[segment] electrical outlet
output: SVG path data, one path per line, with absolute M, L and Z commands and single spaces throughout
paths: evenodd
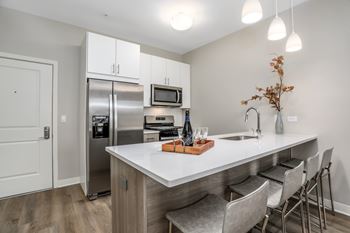
M 298 117 L 296 116 L 288 116 L 287 119 L 288 122 L 298 122 Z
M 66 115 L 61 115 L 61 123 L 66 123 L 67 119 Z

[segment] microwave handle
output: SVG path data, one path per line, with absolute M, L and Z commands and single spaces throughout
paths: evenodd
M 179 103 L 180 99 L 180 92 L 181 91 L 177 90 L 177 101 L 175 102 Z

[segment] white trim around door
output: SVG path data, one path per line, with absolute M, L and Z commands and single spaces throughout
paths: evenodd
M 60 187 L 60 183 L 58 179 L 58 145 L 57 147 L 58 139 L 57 135 L 58 125 L 58 62 L 51 60 L 32 57 L 2 52 L 0 52 L 0 57 L 5 58 L 23 61 L 32 62 L 50 65 L 52 66 L 53 81 L 52 86 L 53 84 L 52 91 L 53 89 L 52 98 L 52 122 L 53 126 L 52 133 L 52 154 L 53 160 L 52 158 L 53 182 L 53 188 Z

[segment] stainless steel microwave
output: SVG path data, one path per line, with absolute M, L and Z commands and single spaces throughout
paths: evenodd
M 152 84 L 151 87 L 151 105 L 154 106 L 171 106 L 173 107 L 182 106 L 182 88 L 169 86 Z

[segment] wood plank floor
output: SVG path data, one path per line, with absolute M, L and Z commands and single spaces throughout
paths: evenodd
M 2 200 L 0 200 L 0 233 L 56 233 L 107 233 L 111 232 L 111 201 L 110 197 L 103 197 L 91 202 L 84 197 L 79 185 L 69 187 L 31 194 L 23 196 Z M 325 233 L 350 233 L 350 218 L 339 214 L 335 216 L 328 215 L 328 229 Z M 292 219 L 288 223 L 288 233 L 298 233 L 302 231 L 298 225 L 299 221 Z M 318 232 L 315 227 L 315 232 Z
M 79 185 L 71 186 L 70 187 L 26 195 L 0 201 L 0 233 L 24 232 L 27 233 L 69 233 L 73 232 L 86 233 L 100 232 L 107 233 L 111 232 L 111 204 L 110 197 L 104 197 L 92 202 L 88 201 L 83 194 Z

